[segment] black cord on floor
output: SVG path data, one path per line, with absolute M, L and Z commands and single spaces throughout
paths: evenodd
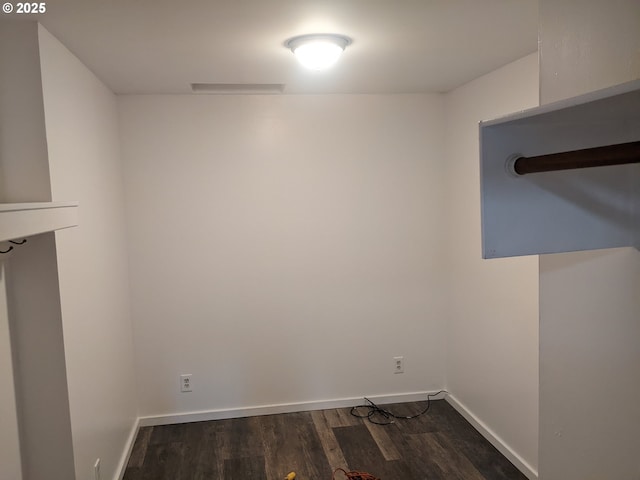
M 439 395 L 443 393 L 448 394 L 447 390 L 440 390 L 439 392 L 431 394 L 427 394 L 427 404 L 424 410 L 414 415 L 406 416 L 397 415 L 377 405 L 366 397 L 363 398 L 369 404 L 356 406 L 352 407 L 351 411 L 351 415 L 360 418 L 365 418 L 373 424 L 382 425 L 394 424 L 396 419 L 405 420 L 413 419 L 421 416 L 425 414 L 429 411 L 431 404 L 431 398 Z

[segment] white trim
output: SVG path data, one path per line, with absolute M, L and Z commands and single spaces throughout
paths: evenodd
M 525 475 L 530 480 L 538 480 L 538 472 L 510 447 L 483 422 L 472 413 L 459 401 L 453 395 L 449 394 L 446 397 L 447 402 L 455 409 L 481 434 Z
M 350 407 L 366 403 L 362 397 L 352 397 L 347 398 L 328 400 L 278 404 L 226 409 L 221 409 L 190 412 L 179 414 L 148 416 L 139 418 L 139 426 L 153 426 L 169 424 L 184 423 L 254 416 L 328 409 Z M 389 395 L 378 395 L 366 396 L 377 404 L 399 403 L 426 400 L 428 395 L 433 395 L 439 391 L 435 390 L 430 392 L 417 392 Z M 438 395 L 432 399 L 441 399 L 444 395 Z
M 63 202 L 37 202 L 15 203 L 0 203 L 0 212 L 28 211 L 33 210 L 45 210 L 55 208 L 61 208 L 76 207 L 80 204 L 76 201 L 65 201 Z
M 136 418 L 130 432 L 122 455 L 117 470 L 116 468 L 117 479 L 122 480 L 124 476 L 133 448 L 140 426 L 140 418 Z

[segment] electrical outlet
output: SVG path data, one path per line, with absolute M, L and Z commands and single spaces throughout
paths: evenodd
M 100 470 L 100 466 L 101 462 L 99 457 L 95 462 L 94 465 L 94 480 L 99 480 L 101 479 Z
M 393 357 L 394 363 L 394 372 L 395 374 L 399 374 L 404 373 L 404 357 L 402 356 L 395 356 L 397 357 Z
M 180 375 L 180 391 L 184 393 L 185 392 L 191 392 L 192 390 L 192 384 L 191 380 L 192 374 L 184 374 Z

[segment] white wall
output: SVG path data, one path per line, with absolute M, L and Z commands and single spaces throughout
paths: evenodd
M 454 404 L 460 404 L 484 427 L 511 451 L 502 451 L 531 477 L 535 476 L 538 460 L 538 260 L 536 256 L 504 259 L 482 260 L 481 255 L 478 122 L 538 105 L 538 75 L 537 54 L 532 54 L 469 83 L 446 95 L 447 181 L 447 195 L 446 199 L 449 233 L 448 249 L 449 295 L 447 334 L 447 388 L 454 398 Z
M 43 109 L 37 30 L 37 23 L 3 19 L 0 23 L 0 90 L 0 202 L 24 202 L 51 201 Z
M 640 252 L 627 248 L 590 252 L 541 256 L 540 291 L 541 330 L 540 334 L 540 478 L 546 480 L 608 479 L 637 480 L 640 469 L 640 448 L 637 438 L 637 427 L 640 423 L 640 349 L 637 342 L 640 337 Z
M 14 386 L 14 382 L 12 350 L 9 325 L 9 319 L 6 292 L 6 275 L 4 266 L 7 256 L 3 255 L 0 261 L 0 381 L 3 386 L 0 391 L 0 478 L 22 480 L 22 472 L 16 403 L 16 394 Z
M 27 243 L 14 251 L 6 265 L 7 279 L 7 295 L 12 347 L 14 351 L 14 366 L 23 476 L 25 480 L 61 480 L 72 479 L 74 475 L 74 460 L 63 333 L 56 255 L 56 244 L 53 232 L 30 237 Z
M 540 256 L 540 478 L 546 480 L 567 480 L 613 478 L 624 480 L 637 479 L 640 471 L 640 450 L 637 439 L 637 427 L 640 423 L 640 349 L 637 342 L 640 337 L 640 255 L 636 249 L 627 249 Z M 545 103 L 640 78 L 640 31 L 638 27 L 640 4 L 635 0 L 598 1 L 542 0 L 540 8 L 541 100 Z
M 76 475 L 78 479 L 93 478 L 93 465 L 97 457 L 101 459 L 102 478 L 109 479 L 116 477 L 123 452 L 137 416 L 132 335 L 129 304 L 129 292 L 124 210 L 124 195 L 117 123 L 116 97 L 63 46 L 41 26 L 39 31 L 46 128 L 53 201 L 78 200 L 80 205 L 80 226 L 56 233 L 58 270 Z
M 143 416 L 403 393 L 439 389 L 444 383 L 444 328 L 446 284 L 443 225 L 448 211 L 443 208 L 443 104 L 441 96 L 335 96 L 119 96 L 126 188 L 140 411 Z M 178 393 L 178 375 L 193 373 L 193 393 Z M 405 355 L 405 374 L 393 375 L 392 356 Z
M 636 0 L 582 0 L 578 3 L 574 0 L 540 0 L 539 38 L 540 46 L 540 75 L 541 103 L 545 104 L 640 78 L 640 3 Z

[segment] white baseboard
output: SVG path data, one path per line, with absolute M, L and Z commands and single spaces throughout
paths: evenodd
M 533 468 L 520 456 L 513 450 L 485 424 L 480 420 L 452 395 L 450 394 L 446 396 L 447 402 L 454 408 L 470 423 L 497 449 L 510 461 L 530 480 L 538 480 L 538 472 Z
M 227 409 L 223 409 L 189 412 L 178 414 L 139 417 L 139 423 L 140 427 L 180 423 L 226 419 L 253 416 L 318 410 L 350 407 L 366 403 L 362 397 L 352 397 L 339 399 L 293 403 L 289 403 Z M 426 400 L 428 395 L 434 395 L 437 391 L 431 392 L 416 392 L 388 395 L 378 395 L 366 396 L 371 400 L 378 404 L 400 403 Z M 438 396 L 432 396 L 432 399 L 444 398 L 442 394 Z
M 137 418 L 134 423 L 131 429 L 122 455 L 117 469 L 115 479 L 119 480 L 123 479 L 134 444 L 140 427 L 140 420 L 141 419 Z

